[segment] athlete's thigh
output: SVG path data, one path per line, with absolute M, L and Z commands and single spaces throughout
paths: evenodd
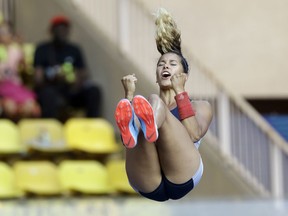
M 188 181 L 195 173 L 198 170 L 200 162 L 200 155 L 198 151 L 188 133 L 185 127 L 172 115 L 167 115 L 167 119 L 160 129 L 159 132 L 159 138 L 156 143 L 158 154 L 160 161 L 160 165 L 163 172 L 167 179 L 172 182 L 177 184 L 181 184 Z
M 169 143 L 173 143 L 177 145 L 177 143 L 181 143 L 181 146 L 184 142 L 186 146 L 188 144 L 193 144 L 193 143 L 184 125 L 169 111 L 170 112 L 167 112 L 165 120 L 161 127 L 159 129 L 159 138 L 156 143 L 162 144 L 169 145 Z

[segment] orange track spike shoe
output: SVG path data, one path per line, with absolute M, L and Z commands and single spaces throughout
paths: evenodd
M 123 99 L 121 100 L 120 100 L 116 108 L 114 116 L 118 127 L 120 131 L 123 145 L 127 148 L 133 148 L 136 146 L 138 137 L 139 131 L 135 124 L 134 119 L 134 112 L 130 102 L 128 99 Z
M 152 107 L 150 104 L 143 96 L 138 95 L 136 96 L 135 96 L 132 102 L 132 105 L 134 109 L 134 111 L 139 120 L 141 125 L 141 129 L 143 132 L 146 140 L 151 143 L 155 142 L 158 138 L 158 131 L 153 111 Z

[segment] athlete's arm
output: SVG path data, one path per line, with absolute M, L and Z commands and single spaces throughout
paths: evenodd
M 195 102 L 191 102 L 193 108 L 195 112 L 195 116 L 192 116 L 182 120 L 182 124 L 184 125 L 188 132 L 193 142 L 195 142 L 199 140 L 204 136 L 208 129 L 212 119 L 212 112 L 211 105 L 206 101 L 197 101 Z
M 131 74 L 133 75 L 127 75 L 122 78 L 121 81 L 124 88 L 125 94 L 125 99 L 126 97 L 129 101 L 133 101 L 131 100 L 133 99 L 136 87 L 137 78 L 136 78 L 135 74 Z
M 212 111 L 211 107 L 209 103 L 205 101 L 201 101 L 197 102 L 191 102 L 191 105 L 195 113 L 195 115 L 186 118 L 181 121 L 187 130 L 193 142 L 195 142 L 199 140 L 204 136 L 208 129 L 212 119 Z M 182 93 L 186 91 L 185 90 L 184 86 L 187 79 L 187 74 L 183 73 L 179 73 L 181 74 L 175 74 L 171 79 L 172 86 L 176 94 L 177 95 Z

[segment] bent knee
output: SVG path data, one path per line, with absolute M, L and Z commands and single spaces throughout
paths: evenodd
M 149 103 L 150 103 L 153 108 L 158 110 L 165 111 L 163 110 L 168 108 L 167 107 L 161 98 L 156 94 L 151 94 L 148 98 Z
M 151 94 L 148 98 L 148 100 L 150 103 L 156 101 L 154 102 L 158 101 L 162 101 L 160 97 L 158 96 L 160 95 L 155 94 Z

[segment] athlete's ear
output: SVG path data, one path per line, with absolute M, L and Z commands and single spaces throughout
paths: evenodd
M 189 76 L 189 74 L 187 73 L 185 73 L 185 81 L 187 81 Z

